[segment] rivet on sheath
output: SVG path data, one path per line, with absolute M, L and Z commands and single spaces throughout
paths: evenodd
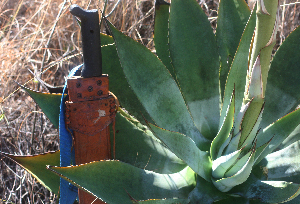
M 100 90 L 96 93 L 100 96 L 104 93 L 102 92 L 104 91 Z
M 92 92 L 93 91 L 93 87 L 91 86 L 89 86 L 88 89 L 89 92 Z
M 77 88 L 80 88 L 81 87 L 81 83 L 79 82 L 77 82 L 76 85 Z
M 82 98 L 82 94 L 81 93 L 77 93 L 77 98 Z
M 100 80 L 98 80 L 97 83 L 98 86 L 101 86 L 102 85 L 102 81 Z

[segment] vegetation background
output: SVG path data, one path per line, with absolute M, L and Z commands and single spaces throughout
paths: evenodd
M 105 0 L 84 1 L 74 0 L 0 0 L 0 151 L 18 155 L 29 155 L 58 150 L 59 146 L 57 131 L 28 95 L 19 89 L 17 82 L 35 90 L 46 91 L 33 76 L 39 77 L 48 84 L 56 86 L 64 84 L 64 79 L 69 70 L 82 62 L 80 31 L 79 27 L 69 11 L 69 6 L 75 3 L 86 9 L 103 8 Z M 154 13 L 154 0 L 108 0 L 107 13 L 114 11 L 108 18 L 117 28 L 155 52 L 153 41 Z M 56 203 L 57 197 L 39 184 L 31 175 L 14 163 L 1 157 L 0 161 L 0 203 Z M 300 5 L 297 0 L 280 0 L 281 8 L 281 20 L 279 24 L 279 32 L 277 36 L 277 47 L 300 23 Z M 219 0 L 197 0 L 209 17 L 212 27 L 215 28 Z M 103 26 L 101 32 L 107 33 Z M 251 8 L 254 1 L 249 2 Z

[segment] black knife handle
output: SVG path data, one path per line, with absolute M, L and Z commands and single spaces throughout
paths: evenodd
M 84 66 L 80 75 L 85 78 L 94 77 L 98 77 L 102 75 L 102 60 L 101 49 L 100 34 L 99 17 L 97 9 L 89 10 L 85 10 L 78 6 L 75 4 L 70 6 L 70 13 L 77 17 L 81 20 L 81 28 L 82 42 L 83 54 Z

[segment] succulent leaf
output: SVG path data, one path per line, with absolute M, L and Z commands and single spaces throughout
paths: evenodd
M 247 181 L 241 185 L 237 186 L 230 191 L 230 193 L 234 195 L 235 194 L 250 199 L 257 199 L 261 201 L 259 202 L 266 203 L 278 203 L 285 202 L 294 198 L 298 195 L 300 187 L 300 185 L 291 182 L 279 181 L 270 181 L 260 180 L 257 178 L 252 174 L 251 174 Z
M 256 58 L 263 48 L 265 48 L 269 41 L 272 35 L 274 28 L 275 24 L 275 20 L 277 16 L 278 6 L 279 8 L 278 2 L 275 2 L 271 0 L 260 0 L 258 1 L 257 2 L 257 8 L 256 12 L 257 16 L 256 23 L 256 30 L 254 38 L 254 45 L 253 50 L 250 61 L 250 67 L 252 67 Z
M 285 116 L 278 120 L 277 121 L 266 128 L 257 135 L 257 146 L 260 146 L 271 140 L 270 143 L 258 158 L 256 162 L 256 164 L 269 154 L 275 150 L 288 136 L 299 124 L 300 122 L 300 109 L 297 109 L 297 110 Z
M 216 201 L 226 199 L 230 196 L 225 193 L 220 191 L 214 186 L 212 182 L 209 182 L 202 178 L 198 176 L 197 179 L 197 183 L 195 188 L 189 195 L 190 204 L 191 203 L 198 203 L 200 200 L 202 203 L 209 204 L 214 203 L 214 201 Z
M 239 112 L 235 118 L 234 121 L 234 135 L 239 134 L 237 133 L 241 132 L 241 127 L 242 121 L 246 112 L 249 107 L 250 104 L 252 100 L 250 100 L 250 101 L 246 103 L 246 104 L 242 106 Z
M 243 139 L 241 135 L 240 145 L 241 143 L 240 147 L 244 147 L 244 148 L 246 151 L 249 150 L 259 130 L 258 130 L 260 123 L 260 122 L 262 119 L 262 115 L 264 107 L 264 103 L 259 114 L 253 127 L 252 128 L 252 129 L 248 135 L 244 138 Z
M 237 133 L 231 140 L 224 153 L 224 155 L 230 154 L 235 151 L 238 150 L 238 146 L 240 139 L 241 135 L 241 131 Z
M 226 118 L 223 123 L 217 135 L 214 139 L 211 144 L 210 153 L 210 155 L 212 159 L 213 160 L 217 159 L 218 153 L 222 145 L 227 139 L 229 136 L 230 138 L 230 133 L 232 129 L 233 125 L 235 105 L 235 92 L 233 91 L 232 95 L 231 102 L 228 107 L 227 110 Z
M 257 159 L 262 153 L 270 143 L 273 138 L 272 137 L 269 141 L 262 145 L 257 148 L 256 147 L 255 154 L 255 165 L 257 160 Z
M 187 199 L 179 199 L 175 198 L 173 199 L 152 199 L 144 201 L 138 201 L 138 203 L 153 204 L 188 204 L 189 202 L 189 200 Z
M 253 45 L 253 48 L 251 52 L 249 67 L 253 67 L 254 62 L 255 62 L 258 55 L 260 54 L 260 58 L 262 74 L 263 90 L 263 95 L 265 95 L 267 80 L 268 72 L 270 67 L 270 63 L 272 51 L 275 44 L 274 39 L 270 45 L 270 38 L 271 40 L 276 32 L 274 32 L 278 26 L 278 19 L 276 20 L 278 16 L 277 13 L 279 9 L 279 1 L 269 0 L 259 0 L 258 3 L 258 8 L 256 14 L 257 14 L 256 23 L 256 27 Z
M 53 173 L 48 171 L 46 168 L 47 165 L 59 166 L 60 162 L 60 153 L 61 152 L 57 151 L 55 152 L 50 152 L 43 154 L 31 156 L 21 156 L 6 154 L 2 152 L 0 152 L 5 157 L 10 159 L 15 162 L 26 170 L 34 177 L 44 186 L 49 190 L 58 195 L 60 183 L 60 178 L 56 175 Z
M 228 76 L 226 84 L 225 89 L 223 104 L 221 112 L 220 125 L 222 124 L 225 119 L 227 108 L 230 103 L 230 99 L 232 94 L 232 90 L 235 89 L 235 109 L 237 110 L 235 113 L 235 119 L 242 106 L 244 96 L 245 88 L 246 77 L 248 68 L 248 60 L 250 45 L 255 27 L 255 23 L 256 19 L 255 11 L 252 12 L 246 26 L 240 41 L 239 46 L 235 54 Z
M 149 50 L 144 46 L 118 31 L 107 19 L 106 22 L 113 35 L 122 67 L 128 82 L 135 93 L 155 123 L 159 126 L 169 130 L 182 133 L 191 137 L 199 147 L 204 148 L 206 140 L 196 128 L 179 89 L 176 83 L 166 68 L 158 58 Z
M 266 43 L 266 47 L 273 45 L 276 43 L 276 37 L 279 25 L 279 12 L 280 8 L 278 5 L 277 15 L 276 13 L 275 23 L 273 29 L 272 34 L 267 44 Z
M 212 175 L 214 178 L 219 179 L 223 178 L 227 170 L 235 163 L 239 156 L 241 152 L 241 149 L 230 154 L 219 157 L 215 160 L 212 163 Z
M 265 6 L 264 1 L 265 0 L 259 0 L 258 3 L 258 12 L 261 13 L 265 14 L 270 15 Z
M 251 200 L 241 197 L 229 197 L 229 198 L 215 202 L 213 203 L 216 204 L 231 204 L 235 203 L 242 204 L 263 204 L 259 201 L 255 200 Z
M 241 132 L 241 137 L 239 143 L 239 147 L 246 145 L 245 141 L 247 140 L 248 144 L 251 143 L 256 135 L 257 130 L 259 125 L 260 119 L 261 121 L 261 116 L 263 111 L 264 103 L 263 99 L 254 100 L 256 99 L 254 98 L 251 102 L 243 118 L 243 120 L 241 126 L 242 131 Z M 249 135 L 253 138 L 248 137 Z M 251 131 L 253 133 L 250 135 Z
M 151 131 L 137 121 L 136 124 L 132 123 L 129 119 L 123 116 L 118 112 L 116 115 L 115 131 L 116 129 L 115 138 L 115 149 L 116 159 L 117 159 L 135 166 L 136 167 L 153 171 L 159 173 L 173 173 L 181 171 L 182 169 L 186 167 L 186 163 L 180 159 L 160 142 L 152 133 Z M 112 147 L 114 141 L 111 137 Z M 113 137 L 113 131 L 110 136 Z
M 168 38 L 169 32 L 169 9 L 170 5 L 167 3 L 160 3 L 160 1 L 156 1 L 155 7 L 154 38 L 153 38 L 155 46 L 157 56 L 163 63 L 169 71 L 174 79 L 176 80 L 176 77 L 173 65 L 171 63 L 171 59 L 170 55 Z
M 224 151 L 227 147 L 231 141 L 232 137 L 232 130 L 231 132 L 227 138 L 224 142 L 219 149 L 217 156 L 217 158 L 221 157 L 222 156 Z
M 212 163 L 208 152 L 201 151 L 196 145 L 192 139 L 182 134 L 165 130 L 151 124 L 149 124 L 150 129 L 152 130 L 155 136 L 165 143 L 166 146 L 180 158 L 187 163 L 189 167 L 193 169 L 196 173 L 205 179 L 205 180 L 210 181 L 211 173 L 211 169 Z
M 296 204 L 300 203 L 300 196 L 295 195 L 295 196 L 291 198 L 293 199 L 288 200 L 288 204 Z
M 48 167 L 49 169 L 68 181 L 89 192 L 108 203 L 114 203 L 133 204 L 128 194 L 137 200 L 157 199 L 178 197 L 186 199 L 188 194 L 195 185 L 195 176 L 193 171 L 188 167 L 177 173 L 171 174 L 160 174 L 138 168 L 119 161 L 99 161 L 78 166 L 66 167 Z
M 40 107 L 45 114 L 49 119 L 51 122 L 55 127 L 56 128 L 58 128 L 59 124 L 59 120 L 60 106 L 62 94 L 56 94 L 44 93 L 36 91 L 34 91 L 24 86 L 20 85 L 22 88 L 24 90 L 29 94 Z
M 226 172 L 224 177 L 231 177 L 236 174 L 242 169 L 243 169 L 245 165 L 249 162 L 250 158 L 253 156 L 253 152 L 255 151 L 249 151 L 248 153 L 243 156 L 238 160 L 237 161 L 234 165 L 231 166 L 231 168 L 229 168 L 227 172 Z
M 212 178 L 213 183 L 219 190 L 223 192 L 227 192 L 233 188 L 233 187 L 243 183 L 247 180 L 251 172 L 253 164 L 254 164 L 254 151 L 251 151 L 243 157 L 241 163 L 240 160 L 225 174 L 225 178 L 220 179 L 216 179 Z M 243 162 L 245 157 L 246 160 L 247 158 L 245 165 Z M 230 176 L 231 177 L 226 177 L 226 176 Z M 243 166 L 241 165 L 244 164 Z
M 265 99 L 266 103 L 263 115 L 263 119 L 261 123 L 261 128 L 265 128 L 270 124 L 289 113 L 295 109 L 299 103 L 300 99 L 300 94 L 299 90 L 294 87 L 300 87 L 300 74 L 299 70 L 300 58 L 299 59 L 300 53 L 300 26 L 298 26 L 285 40 L 279 48 L 275 54 L 271 63 L 270 70 L 268 76 L 268 81 L 266 91 Z
M 117 96 L 121 106 L 126 107 L 126 110 L 130 112 L 130 114 L 136 117 L 140 121 L 145 124 L 144 119 L 148 120 L 149 122 L 153 122 L 151 118 L 141 103 L 138 99 L 134 91 L 130 87 L 123 72 L 119 59 L 115 44 L 114 45 L 114 40 L 111 36 L 100 34 L 101 40 L 102 48 L 101 46 L 102 54 L 102 65 L 103 73 L 109 74 L 109 90 Z
M 219 50 L 220 60 L 220 79 L 221 97 L 223 101 L 225 86 L 228 75 L 229 70 L 240 41 L 242 35 L 248 20 L 251 12 L 248 6 L 244 0 L 230 0 L 228 1 L 222 0 L 219 2 L 218 13 L 218 20 L 217 18 L 218 25 L 216 29 L 216 37 Z
M 295 142 L 300 140 L 300 125 L 298 125 L 290 135 L 276 148 L 280 150 L 284 148 L 285 148 Z
M 272 153 L 268 155 L 257 165 L 255 170 L 254 171 L 255 176 L 259 178 L 264 179 L 266 176 L 268 180 L 282 181 L 283 180 L 288 182 L 292 182 L 299 181 L 300 177 L 300 168 L 299 164 L 300 156 L 300 141 L 298 141 L 281 150 Z
M 263 98 L 263 85 L 261 72 L 260 55 L 258 55 L 252 69 L 252 73 L 251 73 L 249 82 L 249 87 L 247 92 L 246 99 L 259 98 Z
M 205 137 L 211 140 L 214 138 L 218 131 L 219 119 L 220 115 L 219 110 L 219 58 L 215 36 L 206 15 L 198 3 L 194 0 L 172 0 L 170 9 L 169 30 L 169 42 L 171 59 L 180 88 L 193 119 L 196 126 Z

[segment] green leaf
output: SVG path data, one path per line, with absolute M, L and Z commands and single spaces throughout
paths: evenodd
M 265 181 L 257 179 L 253 174 L 251 174 L 247 181 L 241 185 L 237 186 L 230 191 L 230 193 L 234 195 L 235 194 L 250 199 L 257 199 L 261 201 L 263 203 L 279 203 L 289 201 L 287 200 L 292 199 L 299 194 L 300 185 L 294 183 L 282 181 Z
M 234 127 L 233 134 L 236 135 L 239 133 L 241 134 L 241 127 L 242 121 L 246 112 L 249 107 L 252 100 L 251 100 L 248 102 L 244 105 L 243 105 L 234 119 Z M 235 151 L 237 149 L 236 147 Z
M 233 89 L 233 91 L 231 101 L 227 109 L 226 118 L 223 123 L 217 135 L 211 144 L 210 153 L 212 160 L 213 160 L 217 159 L 218 153 L 220 149 L 220 148 L 230 135 L 230 131 L 232 130 L 234 117 L 235 103 L 235 93 Z
M 277 147 L 277 149 L 281 149 L 285 148 L 291 144 L 295 142 L 300 140 L 300 125 L 298 125 L 290 135 Z
M 230 102 L 231 94 L 232 96 L 232 91 L 235 86 L 235 109 L 237 110 L 235 113 L 235 118 L 236 118 L 242 106 L 244 95 L 245 88 L 246 78 L 248 67 L 248 59 L 250 46 L 252 37 L 254 32 L 256 20 L 256 15 L 255 13 L 256 7 L 252 12 L 246 27 L 244 31 L 238 48 L 233 60 L 230 70 L 228 74 L 228 78 L 226 83 L 223 104 L 221 113 L 220 124 L 222 124 L 225 119 L 227 108 Z
M 78 166 L 66 167 L 47 167 L 51 170 L 58 174 L 63 178 L 90 192 L 107 203 L 112 203 L 133 204 L 129 196 L 129 195 L 136 200 L 158 199 L 178 197 L 179 198 L 187 198 L 188 193 L 194 188 L 195 182 L 195 176 L 193 171 L 188 167 L 177 173 L 171 174 L 160 174 L 137 168 L 125 163 L 118 161 L 99 161 Z
M 224 155 L 226 155 L 232 153 L 237 150 L 238 150 L 238 144 L 240 140 L 241 132 L 241 131 L 239 132 L 233 137 L 232 138 L 224 153 Z
M 7 154 L 0 152 L 5 157 L 10 159 L 15 162 L 30 173 L 33 176 L 44 186 L 49 190 L 58 195 L 60 183 L 60 178 L 56 175 L 53 173 L 48 171 L 46 168 L 47 165 L 59 166 L 60 164 L 60 153 L 61 152 L 57 151 L 55 152 L 51 152 L 43 154 L 31 156 L 19 156 Z
M 249 85 L 249 86 L 246 92 L 247 93 L 246 98 L 250 99 L 254 98 L 261 99 L 263 98 L 263 88 L 262 73 L 260 61 L 260 55 L 258 55 L 254 64 L 252 68 L 252 70 L 250 74 Z
M 239 156 L 241 152 L 241 150 L 236 150 L 236 151 L 230 154 L 223 156 L 219 157 L 215 160 L 213 161 L 212 170 L 212 175 L 215 179 L 219 179 L 223 178 L 227 170 L 235 163 Z
M 189 136 L 200 146 L 204 146 L 204 138 L 196 128 L 179 89 L 176 83 L 168 71 L 162 63 L 152 52 L 142 45 L 129 37 L 123 34 L 110 24 L 110 22 L 106 20 L 108 26 L 112 33 L 116 43 L 117 49 L 121 64 L 128 82 L 135 93 L 151 117 L 157 125 L 166 129 L 182 133 Z
M 259 157 L 265 149 L 270 143 L 273 138 L 272 137 L 269 141 L 255 149 L 255 165 L 258 157 L 259 159 Z
M 218 131 L 219 119 L 220 115 L 219 110 L 219 59 L 216 41 L 213 31 L 206 15 L 198 3 L 194 0 L 172 0 L 170 11 L 169 28 L 169 37 L 170 53 L 172 62 L 179 85 L 191 113 L 196 126 L 205 137 L 211 140 L 214 138 Z
M 227 148 L 232 139 L 232 131 L 224 142 L 220 147 L 218 152 L 217 157 L 222 157 L 220 156 L 225 155 L 224 152 L 225 148 L 227 151 Z
M 198 176 L 197 179 L 197 183 L 195 189 L 189 194 L 189 198 L 192 204 L 193 203 L 199 203 L 199 201 L 204 204 L 210 204 L 215 202 L 213 201 L 216 201 L 228 198 L 229 197 L 227 194 L 220 191 L 211 183 L 213 182 L 209 182 Z
M 116 159 L 117 159 L 130 164 L 136 167 L 153 171 L 159 173 L 174 173 L 179 171 L 186 167 L 186 163 L 180 159 L 160 142 L 156 137 L 154 137 L 151 131 L 137 121 L 137 125 L 132 122 L 127 118 L 123 116 L 118 112 L 116 115 L 116 121 L 115 125 L 116 135 L 115 139 Z M 112 143 L 114 138 L 111 138 Z M 112 132 L 111 137 L 114 136 Z
M 250 103 L 248 109 L 247 109 L 242 122 L 241 129 L 241 137 L 239 143 L 239 148 L 244 147 L 247 152 L 251 147 L 252 143 L 255 138 L 256 137 L 260 122 L 262 118 L 262 115 L 264 107 L 264 103 L 263 99 L 259 100 L 255 100 L 250 101 Z
M 300 101 L 300 93 L 298 87 L 300 87 L 300 74 L 299 70 L 300 58 L 299 59 L 300 53 L 300 25 L 286 39 L 279 48 L 276 53 L 271 64 L 268 76 L 268 80 L 266 89 L 265 102 L 266 100 L 265 109 L 263 115 L 263 119 L 261 123 L 261 128 L 264 128 L 278 119 L 282 117 L 296 108 Z
M 249 161 L 252 156 L 253 156 L 253 152 L 249 151 L 249 152 L 239 159 L 225 174 L 225 177 L 231 177 L 238 173 Z
M 117 96 L 121 106 L 126 107 L 127 112 L 128 111 L 140 121 L 143 123 L 145 118 L 149 121 L 153 121 L 141 103 L 138 99 L 136 95 L 130 87 L 123 72 L 119 59 L 114 41 L 112 37 L 107 35 L 101 34 L 101 40 L 102 48 L 101 46 L 102 54 L 102 68 L 104 73 L 109 75 L 109 90 Z
M 300 141 L 298 141 L 283 149 L 270 154 L 263 159 L 256 167 L 256 172 L 255 176 L 256 176 L 261 179 L 263 179 L 267 177 L 268 180 L 274 180 L 281 181 L 283 180 L 289 182 L 296 182 L 300 183 L 300 165 L 299 167 L 300 159 Z
M 257 146 L 260 146 L 271 140 L 270 143 L 256 160 L 256 164 L 259 162 L 270 153 L 274 151 L 291 133 L 299 124 L 300 122 L 300 109 L 297 109 L 297 110 L 285 116 L 269 126 L 257 135 Z
M 253 164 L 254 164 L 254 151 L 251 152 L 251 155 L 246 155 L 240 160 L 241 162 L 238 161 L 225 175 L 226 176 L 231 176 L 229 177 L 217 180 L 213 179 L 213 183 L 219 190 L 223 192 L 227 192 L 233 188 L 234 187 L 245 182 L 248 178 L 251 172 Z M 247 159 L 246 163 L 243 162 L 244 158 Z
M 232 61 L 237 49 L 242 35 L 250 15 L 250 10 L 247 4 L 244 0 L 221 0 L 219 4 L 218 11 L 218 16 L 216 33 L 216 37 L 218 45 L 220 57 L 221 57 L 220 76 L 221 98 L 223 99 L 225 87 L 226 82 L 228 74 Z
M 300 196 L 298 196 L 294 198 L 293 199 L 288 201 L 288 202 L 285 203 L 290 204 L 299 204 L 300 202 Z
M 265 95 L 265 91 L 266 89 L 268 72 L 270 67 L 270 62 L 273 48 L 276 42 L 276 36 L 279 19 L 279 2 L 275 2 L 272 0 L 263 0 L 257 1 L 256 20 L 256 25 L 255 34 L 253 38 L 253 46 L 251 50 L 251 54 L 249 62 L 249 69 L 251 70 L 256 59 L 259 54 L 260 56 L 261 67 L 262 73 L 263 91 L 263 95 Z M 263 9 L 264 5 L 266 7 Z
M 189 200 L 187 199 L 179 199 L 173 198 L 175 199 L 154 199 L 143 201 L 138 201 L 138 203 L 153 204 L 189 204 Z
M 174 68 L 171 63 L 170 53 L 169 48 L 168 36 L 169 28 L 168 30 L 169 24 L 169 4 L 164 2 L 156 1 L 155 7 L 155 11 L 154 38 L 153 38 L 157 55 L 169 71 L 174 79 L 176 80 L 176 76 L 174 70 Z
M 193 169 L 196 173 L 205 179 L 205 180 L 210 181 L 211 173 L 211 168 L 212 164 L 211 162 L 209 153 L 200 150 L 193 141 L 192 139 L 182 134 L 175 132 L 168 131 L 153 125 L 149 124 L 150 129 L 153 131 L 154 135 L 158 138 L 177 156 L 187 163 L 189 167 Z
M 230 197 L 226 199 L 224 199 L 213 203 L 216 204 L 250 204 L 248 203 L 252 204 L 253 203 L 248 201 L 250 200 L 242 197 Z
M 34 100 L 37 103 L 48 118 L 55 127 L 56 128 L 58 128 L 59 124 L 59 120 L 60 106 L 62 94 L 53 94 L 45 93 L 34 91 L 24 86 L 20 85 L 22 89 L 26 91 Z
M 264 202 L 262 202 L 259 200 L 251 200 L 253 199 L 249 200 L 250 199 L 240 199 L 245 201 L 243 202 L 246 202 L 247 204 L 260 204 L 264 204 Z M 248 200 L 250 201 L 247 203 L 247 201 Z M 242 202 L 241 204 L 243 204 Z

